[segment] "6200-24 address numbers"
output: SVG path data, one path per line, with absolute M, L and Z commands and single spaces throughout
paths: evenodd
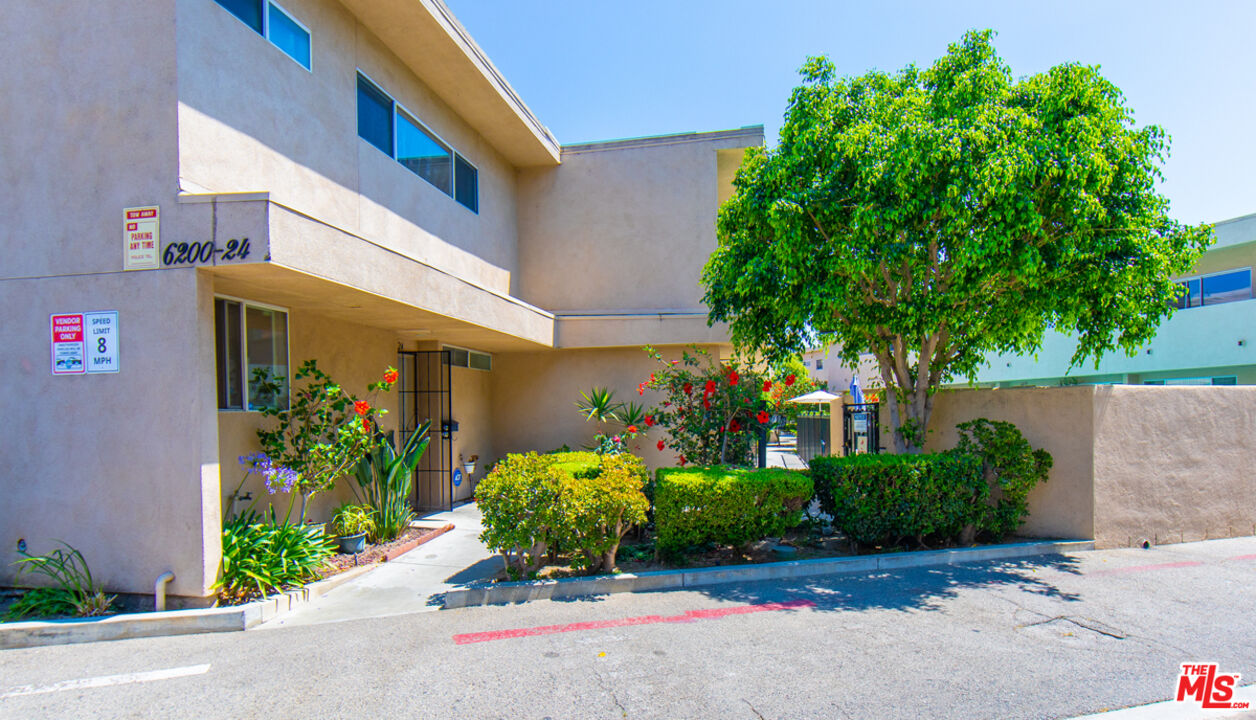
M 218 247 L 215 241 L 185 243 L 179 242 L 166 245 L 162 257 L 163 265 L 202 264 L 213 262 L 220 260 L 225 261 L 244 259 L 248 257 L 250 250 L 249 238 L 227 240 L 225 247 Z

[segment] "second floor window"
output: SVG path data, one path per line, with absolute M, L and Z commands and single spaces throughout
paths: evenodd
M 1181 288 L 1175 307 L 1180 309 L 1247 300 L 1252 298 L 1252 277 L 1251 268 L 1224 272 L 1183 280 L 1178 283 Z
M 478 213 L 478 170 L 461 155 L 457 153 L 371 81 L 359 74 L 357 88 L 358 132 L 359 136 L 447 195 L 452 197 L 473 213 Z
M 278 5 L 270 0 L 217 0 L 215 1 L 308 70 L 311 69 L 311 38 L 309 30 Z

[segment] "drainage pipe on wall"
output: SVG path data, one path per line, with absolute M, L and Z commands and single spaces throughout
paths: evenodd
M 174 573 L 170 571 L 166 571 L 156 579 L 154 587 L 154 594 L 155 610 L 159 612 L 166 610 L 166 585 L 175 579 Z

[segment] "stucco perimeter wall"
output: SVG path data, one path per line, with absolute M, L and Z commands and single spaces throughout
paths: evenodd
M 1046 449 L 1053 457 L 1054 463 L 1047 482 L 1034 489 L 1029 496 L 1030 514 L 1020 532 L 1028 536 L 1089 539 L 1094 537 L 1096 509 L 1093 488 L 1093 448 L 1091 435 L 1094 386 L 1054 388 L 1022 388 L 987 390 L 952 390 L 940 392 L 936 397 L 926 448 L 932 452 L 953 448 L 957 441 L 956 424 L 982 417 L 1015 423 L 1033 447 Z M 887 437 L 885 445 L 893 446 Z
M 0 408 L 4 408 L 5 426 L 0 442 L 0 586 L 13 583 L 17 540 L 25 539 L 29 552 L 41 554 L 55 550 L 60 539 L 81 551 L 97 579 L 111 592 L 151 593 L 156 577 L 173 570 L 172 595 L 206 597 L 219 566 L 217 468 L 215 452 L 212 309 L 209 284 L 202 274 L 189 269 L 0 281 L 0 305 L 5 311 L 0 327 Z M 50 365 L 50 314 L 117 310 L 120 371 L 114 374 L 52 375 Z
M 1256 479 L 1251 471 L 1256 460 L 1256 387 L 1210 387 L 1103 386 L 1094 388 L 1095 539 L 1098 546 L 1130 546 L 1145 539 L 1157 544 L 1256 534 Z
M 495 355 L 492 379 L 494 452 L 498 458 L 513 452 L 547 452 L 564 445 L 580 451 L 599 432 L 619 431 L 619 426 L 603 426 L 584 420 L 575 407 L 581 394 L 596 386 L 613 389 L 617 401 L 631 401 L 652 406 L 664 400 L 660 393 L 646 391 L 644 396 L 638 395 L 637 386 L 660 366 L 640 348 L 617 348 L 613 349 L 560 350 L 531 353 L 511 353 Z M 658 451 L 655 445 L 665 435 L 655 427 L 653 432 L 638 440 L 633 449 L 652 468 L 675 465 L 676 455 L 670 450 Z M 657 347 L 666 360 L 680 359 L 683 346 Z M 715 356 L 719 356 L 719 346 L 705 346 Z
M 290 311 L 289 316 L 289 341 L 290 375 L 308 359 L 317 359 L 319 368 L 328 374 L 348 392 L 390 412 L 381 423 L 385 431 L 396 428 L 399 404 L 397 392 L 367 394 L 366 385 L 378 381 L 387 366 L 397 366 L 397 336 L 392 332 L 335 320 L 306 311 Z M 260 450 L 255 432 L 260 426 L 271 427 L 276 423 L 257 412 L 239 411 L 218 411 L 218 451 L 222 468 L 221 493 L 224 516 L 229 511 L 231 494 L 245 476 L 237 458 Z M 339 503 L 353 501 L 352 478 L 345 478 L 338 483 L 335 490 L 315 496 L 307 512 L 307 518 L 324 522 Z M 283 493 L 268 495 L 262 479 L 251 475 L 240 492 L 251 493 L 260 511 L 272 503 L 281 514 L 288 508 L 289 496 Z M 300 497 L 294 503 L 294 514 L 299 511 Z M 241 510 L 249 503 L 238 504 Z

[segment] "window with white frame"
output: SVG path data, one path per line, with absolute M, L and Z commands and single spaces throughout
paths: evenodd
M 288 405 L 288 330 L 287 313 L 281 309 L 229 298 L 215 298 L 215 335 L 218 408 L 224 410 L 260 410 L 264 408 L 286 409 Z
M 311 36 L 309 30 L 275 2 L 268 0 L 214 0 L 219 4 L 290 57 L 308 70 L 312 69 L 311 60 Z
M 358 132 L 359 136 L 473 212 L 478 214 L 478 170 L 377 85 L 359 72 L 357 85 Z

